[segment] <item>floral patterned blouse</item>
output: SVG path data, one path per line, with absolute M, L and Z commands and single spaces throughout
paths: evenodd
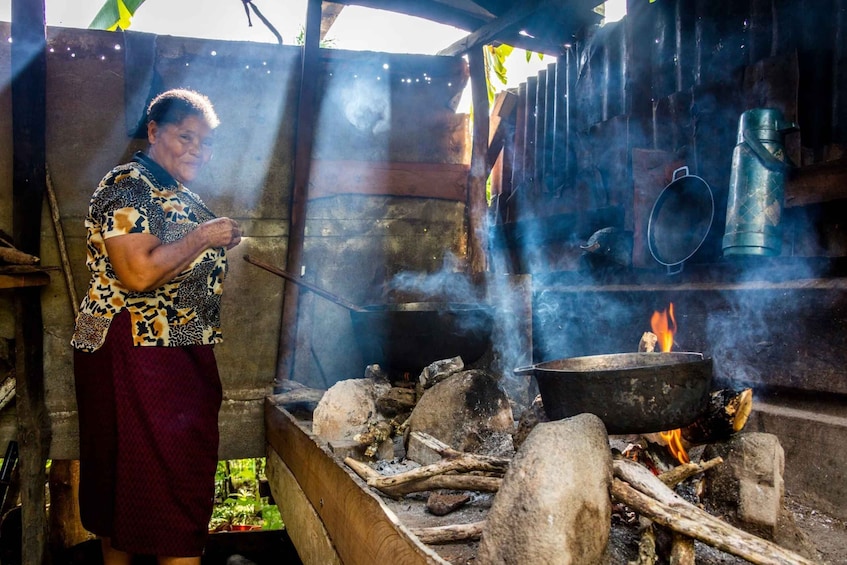
M 157 289 L 144 292 L 132 291 L 123 286 L 113 271 L 104 242 L 111 237 L 133 233 L 151 233 L 166 244 L 178 240 L 204 222 L 216 217 L 199 198 L 143 153 L 137 153 L 131 162 L 115 168 L 103 178 L 92 196 L 85 224 L 87 231 L 87 263 L 91 276 L 88 292 L 82 301 L 71 344 L 79 350 L 95 351 L 104 343 L 112 318 L 123 310 L 128 310 L 132 321 L 134 346 L 179 346 L 217 343 L 222 341 L 220 326 L 220 301 L 227 268 L 225 248 L 207 249 L 198 256 L 185 271 Z

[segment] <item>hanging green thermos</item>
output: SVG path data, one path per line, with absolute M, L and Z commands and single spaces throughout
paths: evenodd
M 783 205 L 785 177 L 790 165 L 785 153 L 783 140 L 785 133 L 798 130 L 796 125 L 785 121 L 781 112 L 777 109 L 763 108 L 745 111 L 740 117 L 738 129 L 737 144 L 733 152 L 725 231 L 722 247 L 724 256 L 752 255 L 763 256 L 775 256 L 781 253 L 782 232 L 780 223 Z

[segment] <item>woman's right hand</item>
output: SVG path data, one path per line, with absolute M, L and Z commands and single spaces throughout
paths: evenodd
M 229 250 L 239 244 L 241 240 L 241 231 L 237 222 L 231 218 L 225 217 L 219 217 L 201 224 L 198 229 L 202 231 L 208 242 L 208 247 L 223 247 Z
M 131 290 L 138 291 L 148 291 L 154 289 L 171 280 L 189 266 L 198 255 L 209 248 L 222 248 L 230 249 L 239 244 L 241 240 L 241 232 L 237 222 L 229 218 L 223 217 L 205 222 L 179 240 L 164 245 L 158 237 L 148 233 L 136 233 L 117 236 L 104 240 L 111 265 L 122 284 Z

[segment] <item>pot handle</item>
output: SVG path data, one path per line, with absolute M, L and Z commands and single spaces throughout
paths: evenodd
M 675 181 L 679 178 L 689 175 L 689 170 L 688 166 L 682 166 L 673 171 L 671 183 Z M 678 175 L 681 171 L 683 174 Z
M 743 138 L 745 143 L 758 158 L 761 162 L 763 166 L 772 171 L 778 172 L 787 170 L 791 168 L 791 164 L 778 159 L 766 149 L 760 141 L 752 135 L 752 133 L 745 129 L 743 132 Z
M 537 365 L 529 365 L 531 366 L 526 366 L 513 369 L 513 373 L 518 376 L 529 375 L 533 375 Z
M 683 271 L 684 261 L 676 264 L 666 266 L 666 274 L 669 276 L 678 274 Z

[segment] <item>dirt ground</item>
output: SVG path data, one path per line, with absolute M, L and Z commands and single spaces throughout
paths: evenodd
M 792 497 L 789 493 L 786 497 L 786 507 L 793 517 L 798 529 L 817 555 L 814 556 L 827 565 L 842 565 L 847 564 L 847 522 L 829 516 L 813 509 Z

